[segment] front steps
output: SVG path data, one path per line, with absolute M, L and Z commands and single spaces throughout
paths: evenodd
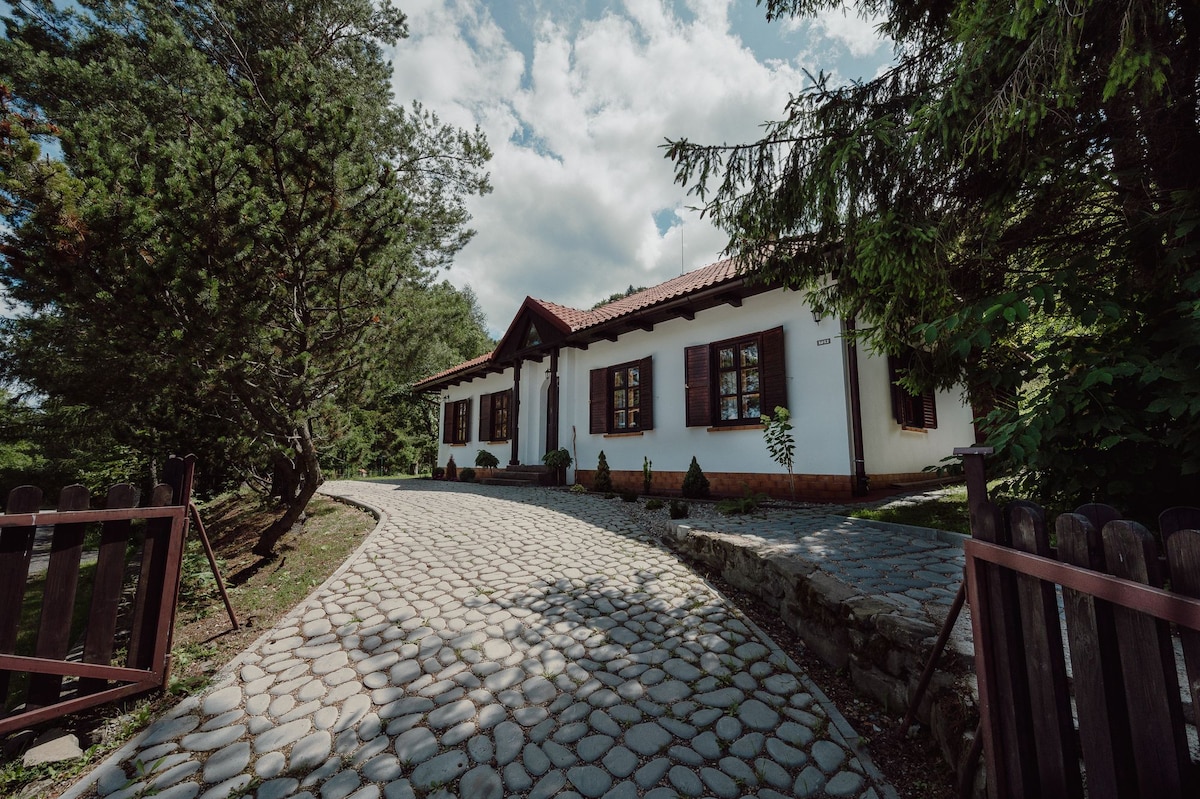
M 542 465 L 510 465 L 493 476 L 480 480 L 481 483 L 487 485 L 520 487 L 527 486 L 552 485 L 554 476 L 552 471 L 549 467 Z

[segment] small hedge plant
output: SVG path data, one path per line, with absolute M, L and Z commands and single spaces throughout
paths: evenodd
M 600 451 L 598 459 L 598 463 L 593 480 L 593 490 L 599 492 L 612 492 L 613 488 L 610 469 L 604 452 Z
M 645 503 L 644 507 L 648 510 L 658 510 L 663 508 L 664 504 L 661 500 L 657 499 L 650 499 Z
M 673 520 L 678 519 L 687 518 L 689 510 L 688 504 L 680 501 L 672 499 L 670 502 L 669 511 L 670 518 Z
M 469 467 L 465 467 L 459 471 L 459 480 L 462 482 L 474 482 L 476 478 L 476 472 L 474 468 Z
M 698 463 L 697 459 L 694 455 L 683 481 L 681 493 L 684 498 L 708 498 L 710 491 L 709 482 Z
M 626 490 L 621 492 L 620 496 L 621 496 L 622 501 L 629 503 L 637 502 L 638 498 L 638 494 L 634 491 L 630 491 Z
M 481 468 L 497 468 L 499 465 L 499 461 L 496 455 L 486 450 L 478 450 L 475 460 L 475 466 Z

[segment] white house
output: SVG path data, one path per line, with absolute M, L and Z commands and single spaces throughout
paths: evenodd
M 418 382 L 416 390 L 439 393 L 443 409 L 439 464 L 454 458 L 459 468 L 473 465 L 479 449 L 491 451 L 503 465 L 540 464 L 546 451 L 565 447 L 575 460 L 574 479 L 589 486 L 601 451 L 605 453 L 616 488 L 641 489 L 643 458 L 652 461 L 654 490 L 678 490 L 694 455 L 716 495 L 736 495 L 750 491 L 787 496 L 787 472 L 772 460 L 765 446 L 759 416 L 783 405 L 791 412 L 796 448 L 794 468 L 797 498 L 834 501 L 865 492 L 867 487 L 928 478 L 921 471 L 975 440 L 971 411 L 959 390 L 915 397 L 894 385 L 895 363 L 857 348 L 845 334 L 846 321 L 815 316 L 798 293 L 745 279 L 731 261 L 722 261 L 587 312 L 527 297 L 494 352 Z

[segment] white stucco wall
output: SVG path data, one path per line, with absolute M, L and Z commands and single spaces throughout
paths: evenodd
M 846 476 L 853 473 L 846 363 L 838 319 L 815 320 L 799 293 L 774 291 L 745 299 L 741 307 L 721 306 L 698 312 L 692 321 L 680 318 L 657 324 L 654 330 L 625 332 L 616 342 L 598 341 L 585 350 L 566 347 L 559 354 L 560 400 L 559 445 L 570 450 L 578 468 L 594 469 L 602 449 L 611 469 L 640 471 L 644 457 L 650 457 L 655 471 L 685 472 L 694 454 L 706 472 L 782 472 L 768 454 L 760 429 L 724 430 L 685 426 L 684 349 L 783 326 L 788 401 L 796 440 L 795 473 Z M 916 473 L 950 455 L 953 448 L 972 443 L 971 410 L 963 404 L 961 392 L 940 392 L 936 397 L 939 428 L 923 432 L 903 430 L 893 419 L 886 358 L 876 357 L 860 346 L 859 364 L 866 471 L 870 474 Z M 654 429 L 639 434 L 612 436 L 589 433 L 589 371 L 641 359 L 653 356 Z M 513 387 L 512 367 L 441 391 L 443 420 L 445 402 L 471 398 L 471 418 L 466 446 L 439 445 L 438 463 L 443 466 L 453 454 L 459 467 L 472 466 L 479 448 L 491 451 L 504 467 L 511 460 L 511 442 L 489 445 L 478 440 L 479 396 Z M 539 464 L 546 449 L 546 398 L 550 360 L 548 354 L 541 362 L 525 361 L 521 366 L 518 456 L 523 464 Z
M 924 431 L 905 430 L 894 420 L 886 357 L 875 356 L 860 347 L 859 363 L 865 460 L 869 474 L 892 474 L 918 472 L 928 466 L 937 465 L 952 454 L 953 448 L 970 446 L 974 440 L 971 409 L 965 402 L 963 390 L 940 391 L 935 394 L 938 428 Z
M 508 442 L 491 444 L 479 441 L 479 396 L 512 388 L 512 368 L 500 373 L 494 374 L 442 390 L 439 395 L 441 399 L 439 410 L 439 444 L 437 464 L 444 467 L 452 455 L 458 467 L 474 467 L 475 459 L 479 450 L 483 449 L 495 454 L 502 468 L 510 462 L 511 448 Z M 443 443 L 440 424 L 444 424 L 446 403 L 468 398 L 472 401 L 468 430 L 468 442 L 464 445 L 450 445 Z
M 655 330 L 624 333 L 617 342 L 593 342 L 586 351 L 569 350 L 570 370 L 563 369 L 562 397 L 563 443 L 568 447 L 574 424 L 579 466 L 585 469 L 594 469 L 602 449 L 612 470 L 641 470 L 644 457 L 649 456 L 656 471 L 686 471 L 693 454 L 706 472 L 782 472 L 768 454 L 760 429 L 710 431 L 704 427 L 685 427 L 684 349 L 783 326 L 788 402 L 795 429 L 797 474 L 850 474 L 850 463 L 845 386 L 836 319 L 824 319 L 817 323 L 797 292 L 774 291 L 745 299 L 741 307 L 722 306 L 698 312 L 694 320 L 677 319 L 656 325 Z M 589 371 L 647 357 L 654 356 L 654 430 L 631 436 L 589 435 Z

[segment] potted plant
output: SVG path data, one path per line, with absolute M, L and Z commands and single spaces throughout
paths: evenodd
M 546 453 L 543 457 L 543 463 L 554 471 L 555 479 L 555 485 L 563 485 L 565 482 L 565 470 L 570 467 L 573 461 L 568 450 L 564 448 L 556 449 Z
M 490 476 L 493 470 L 499 467 L 499 461 L 496 455 L 486 450 L 480 449 L 477 453 L 475 460 L 475 467 L 488 470 L 487 476 Z

